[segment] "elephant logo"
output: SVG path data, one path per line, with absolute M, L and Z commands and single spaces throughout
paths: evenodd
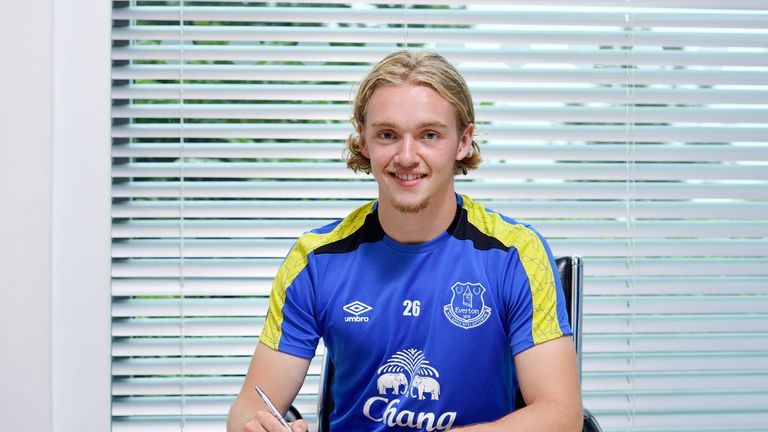
M 378 369 L 377 390 L 380 395 L 385 395 L 390 388 L 393 395 L 402 395 L 406 397 L 422 400 L 426 398 L 425 394 L 429 395 L 431 400 L 439 400 L 440 392 L 440 384 L 435 378 L 439 377 L 438 371 L 428 363 L 422 351 L 414 349 L 407 349 L 396 353 L 383 365 Z
M 383 373 L 377 380 L 377 389 L 380 395 L 383 395 L 387 393 L 387 389 L 392 389 L 392 395 L 399 395 L 400 386 L 405 386 L 404 391 L 408 386 L 408 382 L 406 376 L 402 373 Z
M 438 400 L 440 393 L 440 386 L 437 380 L 429 377 L 416 376 L 412 382 L 411 391 L 411 397 L 415 397 L 414 390 L 416 390 L 419 400 L 425 400 L 424 393 L 431 393 L 431 400 Z
M 368 419 L 376 423 L 383 424 L 387 429 L 405 427 L 428 432 L 450 430 L 454 423 L 458 413 L 454 411 L 433 412 L 429 411 L 412 411 L 413 408 L 424 408 L 422 403 L 405 403 L 407 398 L 420 401 L 429 398 L 430 401 L 437 401 L 440 397 L 439 373 L 434 367 L 430 365 L 423 352 L 416 349 L 406 349 L 395 353 L 377 370 L 378 378 L 376 382 L 378 394 L 370 397 L 364 403 L 362 414 Z M 389 390 L 396 397 L 389 398 Z
M 491 308 L 485 305 L 484 295 L 486 291 L 485 287 L 478 283 L 463 283 L 457 282 L 451 287 L 452 295 L 450 303 L 444 306 L 443 310 L 446 317 L 451 323 L 466 330 L 479 326 L 486 322 L 491 314 Z

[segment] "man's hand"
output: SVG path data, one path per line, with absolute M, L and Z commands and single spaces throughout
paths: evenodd
M 265 391 L 280 412 L 286 412 L 296 396 L 303 382 L 310 364 L 310 359 L 301 358 L 276 351 L 263 344 L 259 343 L 252 358 L 246 378 L 238 396 L 231 407 L 228 418 L 227 427 L 227 432 L 247 432 L 254 431 L 285 432 L 285 427 L 268 411 L 255 390 L 257 384 Z M 292 424 L 292 430 L 306 432 L 308 428 L 307 421 L 299 420 Z
M 245 424 L 243 427 L 243 432 L 261 432 L 265 431 L 270 432 L 285 432 L 285 427 L 270 413 L 266 411 L 258 411 L 253 419 Z M 293 432 L 308 432 L 308 425 L 306 421 L 301 419 L 289 424 Z

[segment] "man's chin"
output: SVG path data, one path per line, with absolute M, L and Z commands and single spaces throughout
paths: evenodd
M 428 200 L 424 200 L 416 202 L 405 202 L 401 201 L 391 200 L 391 204 L 394 209 L 401 213 L 408 214 L 414 214 L 418 213 L 427 208 L 428 204 L 429 204 Z

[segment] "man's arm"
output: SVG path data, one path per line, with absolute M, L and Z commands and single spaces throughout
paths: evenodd
M 295 398 L 304 380 L 310 364 L 310 359 L 305 359 L 276 351 L 263 344 L 259 343 L 254 353 L 242 388 L 231 408 L 228 416 L 227 427 L 227 432 L 258 431 L 284 431 L 283 427 L 266 409 L 255 390 L 256 385 L 261 387 L 280 411 L 285 413 Z M 307 430 L 306 421 L 300 420 L 293 424 L 293 431 Z
M 453 429 L 466 432 L 515 431 L 535 431 L 539 432 L 558 431 L 581 431 L 583 423 L 583 410 L 579 385 L 575 353 L 572 340 L 568 335 L 557 339 L 543 343 L 515 355 L 515 363 L 522 393 L 527 404 L 525 408 L 516 411 L 496 421 Z

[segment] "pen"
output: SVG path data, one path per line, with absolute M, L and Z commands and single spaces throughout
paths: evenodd
M 288 431 L 292 430 L 291 428 L 269 398 L 258 385 L 255 389 L 269 410 L 280 422 Z

